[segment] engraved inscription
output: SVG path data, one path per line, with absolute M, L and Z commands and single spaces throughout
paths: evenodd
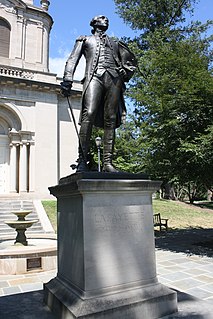
M 135 212 L 130 212 L 100 213 L 95 213 L 94 217 L 95 227 L 97 229 L 102 231 L 129 232 L 141 232 L 143 229 L 143 224 L 144 212 L 138 211 L 133 211 Z

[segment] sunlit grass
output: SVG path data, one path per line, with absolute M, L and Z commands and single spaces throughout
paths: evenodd
M 161 200 L 157 199 L 153 201 L 153 213 L 160 213 L 162 218 L 168 218 L 169 220 L 168 224 L 170 228 L 177 228 L 182 229 L 191 227 L 196 228 L 213 228 L 213 210 L 209 209 L 206 209 L 206 207 L 212 207 L 210 203 L 201 207 L 197 205 L 190 205 L 186 203 L 167 200 Z M 52 200 L 46 200 L 41 202 L 42 203 L 46 212 L 55 231 L 57 230 L 57 202 Z
M 57 228 L 57 201 L 53 200 L 45 200 L 43 201 L 42 202 L 43 206 L 46 212 L 53 227 L 56 232 Z
M 153 200 L 153 209 L 154 213 L 161 213 L 162 218 L 169 218 L 169 228 L 187 228 L 191 227 L 196 228 L 213 228 L 213 210 L 209 210 L 204 208 L 198 207 L 198 206 L 176 201 L 164 200 Z

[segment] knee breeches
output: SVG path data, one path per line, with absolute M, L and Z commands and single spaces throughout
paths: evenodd
M 93 124 L 95 120 L 96 116 L 98 112 L 102 112 L 104 120 L 104 128 L 115 128 L 116 124 L 116 120 L 118 111 L 119 102 L 121 94 L 122 86 L 123 85 L 122 81 L 119 77 L 113 78 L 107 71 L 100 77 L 94 76 L 89 85 L 85 93 L 84 100 L 83 110 L 82 115 L 82 121 L 89 121 Z

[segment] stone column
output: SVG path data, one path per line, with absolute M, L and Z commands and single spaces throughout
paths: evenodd
M 10 192 L 17 192 L 17 151 L 16 144 L 11 143 L 10 146 Z
M 33 192 L 35 189 L 35 149 L 34 142 L 32 142 L 30 143 L 29 158 L 29 192 Z
M 43 57 L 42 56 L 43 61 L 42 62 L 43 64 L 46 69 L 46 71 L 48 71 L 48 67 L 49 61 L 48 56 L 49 58 L 49 31 L 50 33 L 49 27 L 48 25 L 44 25 L 43 28 L 43 48 L 42 46 L 43 52 L 42 51 Z
M 24 28 L 23 24 L 24 20 L 23 21 L 23 16 L 18 15 L 17 18 L 17 34 L 19 38 L 18 39 L 16 43 L 16 57 L 21 59 L 22 58 L 23 50 L 23 28 Z
M 22 192 L 26 192 L 27 190 L 27 147 L 26 143 L 22 143 L 20 146 L 20 174 L 19 187 L 19 191 Z
M 39 22 L 37 25 L 37 53 L 36 62 L 39 63 L 43 63 L 43 53 L 44 39 L 43 24 Z

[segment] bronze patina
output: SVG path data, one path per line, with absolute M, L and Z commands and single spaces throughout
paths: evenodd
M 82 54 L 86 60 L 85 75 L 82 81 L 83 85 L 82 102 L 82 108 L 80 118 L 80 128 L 79 137 L 80 141 L 79 156 L 77 171 L 88 171 L 87 160 L 92 130 L 93 125 L 104 129 L 103 171 L 108 172 L 119 172 L 112 164 L 113 151 L 115 138 L 115 129 L 121 125 L 122 121 L 125 117 L 126 111 L 123 94 L 125 90 L 125 83 L 131 79 L 136 67 L 136 60 L 134 55 L 124 43 L 110 37 L 105 33 L 109 25 L 109 19 L 102 14 L 93 18 L 90 23 L 92 36 L 81 36 L 77 39 L 74 47 L 66 63 L 64 73 L 63 82 L 61 83 L 62 93 L 65 96 L 70 96 L 74 74 Z

